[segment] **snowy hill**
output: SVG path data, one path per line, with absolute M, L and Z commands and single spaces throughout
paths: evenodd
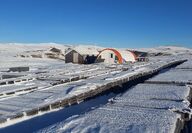
M 0 68 L 10 67 L 15 66 L 13 67 L 20 66 L 24 66 L 39 65 L 43 66 L 48 64 L 63 63 L 64 63 L 65 55 L 66 51 L 72 49 L 78 49 L 82 51 L 89 51 L 94 49 L 98 50 L 103 48 L 101 47 L 90 45 L 71 45 L 67 44 L 47 43 L 32 43 L 28 44 L 24 43 L 0 43 Z
M 14 56 L 21 56 L 25 57 L 33 55 L 37 54 L 36 55 L 38 56 L 39 54 L 43 54 L 47 52 L 52 48 L 55 48 L 60 49 L 62 54 L 65 54 L 66 51 L 70 49 L 77 49 L 81 51 L 85 51 L 89 52 L 89 50 L 94 50 L 92 49 L 100 50 L 104 48 L 102 47 L 91 45 L 70 45 L 66 44 L 48 43 L 32 43 L 28 44 L 20 43 L 0 43 L 0 55 L 3 56 L 9 56 L 7 57 Z
M 183 47 L 175 46 L 158 46 L 160 47 L 152 48 L 140 48 L 135 50 L 137 50 L 149 53 L 151 55 L 171 55 L 186 54 L 192 54 L 192 49 Z
M 95 51 L 93 50 L 99 51 L 105 48 L 93 45 L 71 45 L 67 44 L 47 43 L 32 43 L 28 44 L 20 43 L 3 43 L 1 44 L 0 45 L 0 56 L 3 57 L 15 57 L 22 58 L 20 57 L 27 58 L 29 57 L 34 58 L 43 58 L 62 59 L 63 61 L 65 53 L 71 49 L 77 49 L 80 51 L 86 52 L 88 53 L 91 51 Z M 159 56 L 169 55 L 188 54 L 192 55 L 192 49 L 183 47 L 173 46 L 159 46 L 161 47 L 151 48 L 145 48 L 133 49 L 131 50 L 135 50 L 149 53 L 149 55 L 154 56 L 158 55 Z M 55 48 L 60 50 L 60 53 L 52 51 L 49 51 L 53 48 Z

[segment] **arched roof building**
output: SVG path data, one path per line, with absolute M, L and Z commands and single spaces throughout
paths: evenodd
M 137 57 L 134 52 L 127 50 L 119 50 L 120 54 L 121 53 L 123 60 L 123 62 L 135 62 L 137 59 Z
M 128 62 L 135 62 L 136 60 L 136 56 L 133 52 L 125 50 L 118 50 L 111 48 L 105 48 L 107 49 L 103 49 L 98 55 L 97 58 L 97 62 L 103 62 L 111 64 L 117 63 L 120 64 Z

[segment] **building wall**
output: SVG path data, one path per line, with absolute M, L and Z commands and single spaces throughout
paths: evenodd
M 117 59 L 116 55 L 113 51 L 109 50 L 105 50 L 101 52 L 99 56 L 101 56 L 101 59 L 104 59 L 104 62 L 107 63 L 111 64 L 116 63 L 117 63 Z
M 68 63 L 73 62 L 73 52 L 75 51 L 71 51 L 65 55 L 65 62 Z
M 78 53 L 74 50 L 71 51 L 65 55 L 65 62 L 68 63 L 74 63 L 83 64 L 84 62 L 83 56 Z M 74 57 L 74 53 L 78 54 L 78 56 L 76 57 Z M 75 59 L 74 60 L 74 58 L 75 58 Z M 77 58 L 77 59 L 76 60 L 76 58 Z

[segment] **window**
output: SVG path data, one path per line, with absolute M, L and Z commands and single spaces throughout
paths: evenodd
M 113 53 L 112 54 L 111 52 L 110 57 L 113 58 Z
M 115 60 L 118 60 L 118 58 L 119 57 L 115 56 Z

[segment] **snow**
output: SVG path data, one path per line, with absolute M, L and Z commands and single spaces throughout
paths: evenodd
M 117 96 L 110 100 L 110 102 L 106 105 L 101 106 L 98 108 L 81 115 L 71 117 L 61 122 L 57 123 L 38 131 L 38 133 L 47 133 L 56 132 L 60 133 L 67 132 L 82 132 L 86 133 L 91 132 L 98 132 L 102 133 L 107 132 L 114 133 L 119 132 L 123 133 L 130 132 L 174 132 L 175 127 L 177 119 L 181 116 L 171 110 L 179 110 L 182 112 L 183 109 L 189 109 L 190 111 L 188 97 L 190 90 L 189 86 L 182 86 L 162 84 L 148 84 L 144 83 L 135 86 L 128 90 L 124 93 Z M 177 66 L 177 68 L 159 75 L 164 75 L 166 76 L 161 76 L 160 80 L 165 80 L 169 79 L 176 80 L 175 75 L 171 75 L 172 71 L 177 71 L 177 74 L 183 74 Z M 159 80 L 157 76 L 151 79 Z M 170 75 L 168 79 L 166 74 Z M 184 75 L 180 77 L 185 79 Z
M 180 65 L 175 68 L 179 69 L 191 69 L 192 71 L 192 62 L 191 58 L 190 60 L 191 56 L 188 61 L 183 63 L 183 64 Z
M 28 84 L 30 85 L 28 85 L 24 83 L 22 84 L 10 85 L 4 86 L 0 86 L 0 94 L 9 93 L 10 92 L 14 92 L 20 90 L 24 90 L 29 88 L 36 87 L 36 86 Z
M 184 86 L 166 85 L 148 84 L 140 84 L 135 87 L 129 90 L 128 93 L 123 94 L 120 98 L 115 99 L 114 102 L 116 102 L 123 106 L 128 106 L 150 108 L 162 109 L 181 108 L 186 108 L 189 106 L 182 102 L 183 101 L 187 101 L 187 97 L 189 94 L 190 89 L 188 87 Z
M 173 108 L 177 107 L 179 109 L 187 108 L 189 106 L 182 102 L 183 101 L 178 102 L 177 100 L 183 100 L 182 98 L 187 97 L 189 89 L 183 86 L 155 85 L 141 84 L 134 87 L 127 91 L 123 94 L 113 98 L 113 103 L 109 103 L 98 108 L 81 115 L 77 116 L 73 116 L 61 122 L 57 123 L 39 131 L 39 133 L 49 133 L 56 132 L 60 133 L 67 132 L 85 132 L 83 133 L 95 132 L 106 133 L 104 132 L 114 133 L 118 132 L 122 133 L 131 132 L 143 132 L 141 133 L 148 132 L 173 132 L 175 127 L 175 123 L 179 115 L 169 110 L 169 108 Z
M 84 55 L 90 55 L 91 56 L 92 55 L 97 56 L 99 53 L 97 49 L 95 48 L 88 48 L 90 47 L 87 48 L 79 46 L 77 46 L 71 49 L 74 50 L 78 52 L 79 54 Z
M 167 81 L 165 82 L 169 81 L 172 82 L 170 81 L 181 82 L 188 83 L 192 83 L 192 75 L 191 77 L 192 73 L 192 70 L 177 69 L 173 69 L 165 73 L 160 74 L 151 79 L 148 80 L 151 81 Z
M 67 64 L 61 61 L 55 59 L 41 58 L 20 58 L 15 55 L 31 50 L 30 51 L 46 50 L 53 46 L 63 49 L 64 51 L 71 46 L 64 46 L 50 43 L 52 44 L 36 46 L 30 44 L 26 46 L 19 44 L 0 45 L 0 75 L 9 74 L 20 74 L 21 76 L 17 78 L 1 79 L 0 82 L 9 81 L 13 81 L 25 78 L 32 78 L 32 81 L 21 82 L 10 85 L 0 85 L 0 94 L 11 92 L 16 92 L 19 90 L 26 89 L 29 87 L 38 87 L 34 90 L 12 94 L 8 96 L 4 95 L 0 97 L 0 119 L 8 119 L 14 115 L 40 107 L 87 92 L 121 79 L 128 78 L 134 75 L 141 74 L 161 67 L 169 62 L 181 59 L 185 59 L 185 57 L 176 56 L 162 57 L 152 57 L 149 62 L 120 65 L 100 64 L 80 65 L 71 63 Z M 189 92 L 189 88 L 184 86 L 159 85 L 147 84 L 140 84 L 130 89 L 123 94 L 116 97 L 109 103 L 98 108 L 81 115 L 75 116 L 56 124 L 39 132 L 122 132 L 157 132 L 173 132 L 176 121 L 180 116 L 168 109 L 174 109 L 181 110 L 188 107 L 187 99 L 186 98 Z M 164 73 L 158 75 L 150 80 L 165 81 L 178 81 L 191 82 L 191 70 L 185 68 L 190 65 L 189 61 L 182 66 Z M 11 67 L 16 67 L 18 66 L 27 66 L 30 68 L 28 72 L 14 73 L 6 72 Z M 90 47 L 75 46 L 81 50 L 90 50 Z M 9 122 L 5 126 L 17 123 L 19 120 L 13 123 Z M 93 50 L 101 48 L 98 47 L 92 47 Z M 72 81 L 75 77 L 77 81 Z
M 28 85 L 37 86 L 37 89 L 34 91 L 27 92 L 20 95 L 18 94 L 13 94 L 13 96 L 4 96 L 4 98 L 0 99 L 0 111 L 7 111 L 7 115 L 3 115 L 3 118 L 8 118 L 19 113 L 46 105 L 47 104 L 53 103 L 59 100 L 71 97 L 88 91 L 96 88 L 96 86 L 97 86 L 109 83 L 108 82 L 103 80 L 106 76 L 113 76 L 114 72 L 116 74 L 122 72 L 122 70 L 121 70 L 123 66 L 116 68 L 113 67 L 110 69 L 102 65 L 86 65 L 66 64 L 61 64 L 57 66 L 49 65 L 51 66 L 41 66 L 38 68 L 43 68 L 42 70 L 40 69 L 31 69 L 33 70 L 26 73 L 26 74 L 30 75 L 30 77 L 38 78 L 38 80 L 30 81 L 13 85 L 9 85 L 1 86 L 2 90 L 0 91 L 3 93 L 8 91 L 7 88 L 11 91 L 16 91 Z M 79 77 L 83 76 L 86 76 L 90 78 L 86 80 L 80 80 L 76 82 L 74 82 L 53 86 L 49 83 L 53 82 L 71 78 L 75 76 Z M 8 80 L 15 80 L 13 79 L 5 79 Z M 80 71 L 75 71 L 78 69 Z M 20 77 L 18 78 L 22 78 L 24 77 Z M 43 73 L 40 72 L 43 71 Z M 44 77 L 42 78 L 39 77 Z
M 192 50 L 191 48 L 187 48 L 180 46 L 160 46 L 156 48 L 144 48 L 134 49 L 137 50 L 150 53 L 150 54 L 155 53 L 160 53 L 173 55 L 177 55 L 186 54 L 184 55 L 188 54 L 192 54 Z

